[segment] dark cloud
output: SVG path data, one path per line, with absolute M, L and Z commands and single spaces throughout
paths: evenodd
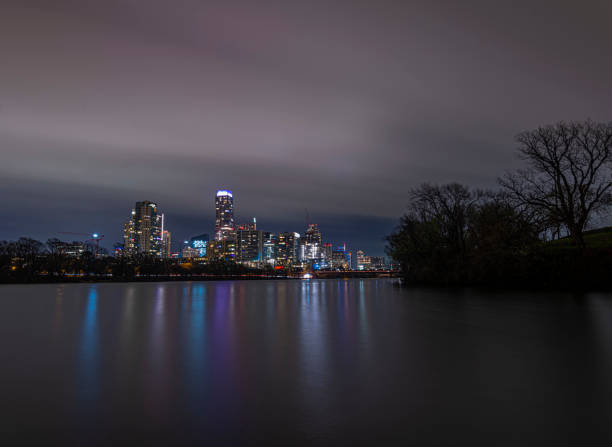
M 607 55 L 612 37 L 612 7 L 608 1 L 491 2 L 487 1 L 272 1 L 76 1 L 5 1 L 0 19 L 0 137 L 3 216 L 0 238 L 12 238 L 26 233 L 48 238 L 54 228 L 102 228 L 116 239 L 134 201 L 145 199 L 159 201 L 179 239 L 206 230 L 212 233 L 213 193 L 218 186 L 234 189 L 238 214 L 246 219 L 254 215 L 271 230 L 303 229 L 304 208 L 328 228 L 330 238 L 382 253 L 382 237 L 404 209 L 407 189 L 423 181 L 460 181 L 482 187 L 495 185 L 496 176 L 518 164 L 513 151 L 513 136 L 521 130 L 562 119 L 610 120 L 612 61 Z

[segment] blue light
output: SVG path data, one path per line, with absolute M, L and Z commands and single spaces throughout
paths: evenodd
M 98 234 L 96 233 L 95 232 L 92 236 L 94 237 L 92 238 L 98 238 Z

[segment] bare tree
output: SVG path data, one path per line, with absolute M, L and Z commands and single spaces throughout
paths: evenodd
M 465 243 L 465 235 L 468 216 L 474 206 L 483 194 L 478 191 L 473 192 L 463 185 L 452 183 L 439 186 L 426 183 L 417 188 L 412 190 L 410 196 L 411 200 L 410 211 L 423 222 L 434 222 L 438 225 L 447 245 L 452 250 L 464 254 L 466 250 Z
M 584 247 L 583 231 L 591 219 L 596 215 L 603 212 L 612 205 L 612 123 L 597 123 L 589 120 L 584 122 L 559 123 L 524 132 L 517 136 L 520 157 L 528 163 L 529 168 L 506 174 L 499 182 L 508 191 L 517 204 L 541 216 L 551 229 L 564 227 L 578 246 Z

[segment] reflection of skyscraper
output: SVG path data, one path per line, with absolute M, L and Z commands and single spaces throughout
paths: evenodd
M 215 236 L 215 240 L 224 240 L 232 237 L 234 229 L 233 202 L 233 195 L 231 191 L 225 190 L 218 190 L 216 194 L 216 215 Z

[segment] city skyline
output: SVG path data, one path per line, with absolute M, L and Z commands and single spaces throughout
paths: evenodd
M 383 254 L 383 237 L 396 226 L 398 217 L 406 210 L 406 192 L 426 180 L 438 183 L 456 182 L 491 188 L 504 170 L 518 167 L 514 139 L 517 132 L 560 120 L 585 119 L 608 121 L 612 107 L 607 95 L 612 64 L 605 56 L 612 32 L 607 21 L 610 3 L 554 1 L 506 3 L 469 2 L 467 6 L 445 1 L 315 2 L 188 2 L 183 9 L 159 0 L 145 2 L 8 1 L 2 3 L 0 50 L 5 56 L 0 78 L 0 148 L 0 199 L 3 204 L 0 234 L 6 240 L 29 234 L 42 240 L 60 231 L 113 233 L 126 208 L 147 197 L 161 204 L 179 241 L 214 223 L 202 197 L 202 192 L 225 186 L 240 194 L 241 216 L 258 215 L 262 222 L 279 222 L 275 231 L 302 226 L 305 207 L 332 238 L 346 237 L 369 252 Z M 579 40 L 564 29 L 576 30 Z
M 367 270 L 373 265 L 381 271 L 387 264 L 384 256 L 367 256 L 361 247 L 352 247 L 350 242 L 345 239 L 342 243 L 332 242 L 324 238 L 318 224 L 311 222 L 307 211 L 305 229 L 301 235 L 294 228 L 290 231 L 272 232 L 257 227 L 257 220 L 255 216 L 248 222 L 234 219 L 234 194 L 230 189 L 216 190 L 214 197 L 215 209 L 215 224 L 213 238 L 207 232 L 187 238 L 176 252 L 177 246 L 172 247 L 172 233 L 166 224 L 165 214 L 159 208 L 157 203 L 147 200 L 136 202 L 128 220 L 123 225 L 123 242 L 114 244 L 112 254 L 116 257 L 152 256 L 159 258 L 188 258 L 207 263 L 216 260 L 235 262 L 249 267 L 258 268 L 265 266 L 280 268 L 348 269 Z M 97 247 L 101 239 L 93 235 Z M 353 249 L 359 254 L 355 258 L 352 253 Z

